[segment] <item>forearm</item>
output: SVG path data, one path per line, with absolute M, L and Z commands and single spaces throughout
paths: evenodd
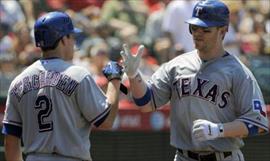
M 247 124 L 246 126 L 245 123 L 241 121 L 235 120 L 235 121 L 227 123 L 222 124 L 224 125 L 224 137 L 239 137 L 244 138 L 242 137 L 247 137 L 248 135 L 251 136 L 263 133 L 265 132 L 265 130 L 261 128 L 257 127 L 255 130 L 255 132 L 251 130 L 251 131 L 247 128 Z M 253 126 L 255 126 L 254 124 Z
M 224 128 L 224 137 L 246 137 L 248 134 L 248 130 L 246 126 L 243 122 L 236 120 L 235 121 L 227 123 L 225 123 L 223 124 Z
M 193 136 L 196 140 L 201 141 L 211 140 L 219 138 L 243 138 L 243 137 L 256 135 L 260 133 L 265 132 L 265 130 L 258 127 L 254 125 L 250 126 L 248 123 L 247 126 L 244 122 L 237 120 L 231 121 L 233 122 L 223 123 L 214 123 L 207 120 L 198 119 L 193 122 L 192 132 Z
M 141 98 L 145 96 L 147 92 L 147 85 L 145 81 L 143 79 L 139 71 L 138 74 L 133 78 L 129 78 L 130 84 L 130 88 L 132 95 L 132 97 L 136 99 Z M 149 112 L 153 111 L 153 106 L 152 108 L 150 101 L 151 103 L 150 99 L 149 102 L 142 106 L 140 106 L 140 110 L 143 112 Z
M 130 84 L 130 89 L 133 97 L 136 98 L 140 98 L 144 96 L 146 92 L 147 88 L 147 84 L 146 83 L 143 79 L 140 73 L 139 73 L 133 78 L 129 78 Z
M 100 128 L 108 129 L 111 128 L 114 122 L 116 116 L 118 112 L 119 95 L 120 81 L 115 79 L 116 80 L 113 80 L 109 81 L 106 94 L 108 103 L 111 105 L 110 113 L 109 114 L 106 119 L 100 126 Z
M 114 106 L 118 106 L 119 96 L 119 94 L 120 90 L 119 92 L 120 86 L 120 80 L 118 80 L 114 79 L 114 80 L 109 81 L 106 94 L 108 102 L 112 105 Z
M 4 142 L 5 150 L 5 156 L 7 161 L 22 161 L 22 155 L 21 148 L 20 139 L 14 136 L 10 135 L 6 135 L 5 138 Z

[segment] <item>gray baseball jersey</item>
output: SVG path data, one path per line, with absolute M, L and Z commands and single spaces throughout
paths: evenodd
M 90 75 L 84 68 L 73 65 L 66 62 L 61 59 L 55 58 L 54 59 L 38 60 L 21 73 L 12 83 L 9 90 L 3 123 L 16 126 L 22 128 L 22 137 L 24 144 L 24 153 L 56 153 L 65 156 L 77 158 L 85 160 L 91 160 L 90 153 L 90 143 L 89 138 L 91 126 L 99 126 L 111 110 L 104 94 L 96 84 Z
M 170 116 L 171 126 L 171 143 L 173 146 L 181 149 L 199 151 L 229 151 L 240 148 L 244 144 L 241 138 L 223 138 L 202 142 L 196 142 L 192 137 L 192 129 L 193 121 L 199 119 L 204 119 L 216 123 L 223 123 L 230 122 L 236 119 L 243 121 L 253 126 L 257 126 L 268 131 L 268 122 L 266 114 L 266 109 L 262 94 L 258 85 L 252 73 L 235 57 L 227 53 L 223 56 L 207 62 L 203 62 L 199 57 L 196 50 L 179 56 L 161 66 L 151 78 L 148 83 L 151 88 L 153 96 L 151 102 L 157 108 L 165 104 L 170 100 L 171 110 Z

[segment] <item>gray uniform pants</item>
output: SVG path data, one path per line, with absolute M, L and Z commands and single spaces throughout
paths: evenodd
M 51 154 L 31 154 L 27 155 L 27 156 L 25 161 L 87 161 L 87 160 L 82 160 L 80 159 L 68 157 L 63 156 L 59 155 Z M 88 161 L 90 161 L 92 160 L 88 160 Z
M 220 152 L 215 152 L 215 155 L 216 161 L 244 161 L 244 157 L 241 151 L 239 150 L 233 150 L 235 151 L 230 151 L 232 152 L 231 155 L 224 157 L 224 153 Z M 193 159 L 188 156 L 188 152 L 183 150 L 181 154 L 177 149 L 176 154 L 174 160 L 175 161 L 199 161 L 197 160 Z

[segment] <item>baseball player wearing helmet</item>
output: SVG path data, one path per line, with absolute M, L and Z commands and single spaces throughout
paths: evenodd
M 263 134 L 268 133 L 268 123 L 264 100 L 260 89 L 254 77 L 247 67 L 235 57 L 224 50 L 222 43 L 225 35 L 228 29 L 229 19 L 229 10 L 225 4 L 217 0 L 205 0 L 197 3 L 194 8 L 192 16 L 187 22 L 189 26 L 193 39 L 196 50 L 181 55 L 162 65 L 152 76 L 148 82 L 144 81 L 138 69 L 144 46 L 140 47 L 135 55 L 131 54 L 126 44 L 124 44 L 122 53 L 124 69 L 129 78 L 131 91 L 134 101 L 141 109 L 144 112 L 154 111 L 169 101 L 171 107 L 170 120 L 171 124 L 170 133 L 171 131 L 170 141 L 171 145 L 177 149 L 174 161 L 243 161 L 244 157 L 240 149 L 244 144 L 242 138 L 248 136 Z
M 109 81 L 106 94 L 104 94 L 94 81 L 86 69 L 74 65 L 68 62 L 73 58 L 74 44 L 74 35 L 82 32 L 78 29 L 73 27 L 72 21 L 67 14 L 60 12 L 50 12 L 41 17 L 35 22 L 34 31 L 36 46 L 41 48 L 43 52 L 42 57 L 27 68 L 12 81 L 8 94 L 5 113 L 3 121 L 3 126 L 2 133 L 5 134 L 5 153 L 7 161 L 17 161 L 22 160 L 22 154 L 20 148 L 20 138 L 22 138 L 24 145 L 24 152 L 26 156 L 26 161 L 80 161 L 84 160 L 91 161 L 89 135 L 92 127 L 111 128 L 118 110 L 119 89 L 122 72 L 122 67 L 115 62 L 111 62 L 105 67 L 103 72 Z

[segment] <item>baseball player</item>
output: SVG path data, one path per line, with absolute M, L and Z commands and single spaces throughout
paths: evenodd
M 197 3 L 194 8 L 191 18 L 186 21 L 189 25 L 190 32 L 192 35 L 196 50 L 181 55 L 162 65 L 152 76 L 148 82 L 144 81 L 138 69 L 144 46 L 140 46 L 136 54 L 132 55 L 124 43 L 122 53 L 124 69 L 129 78 L 131 92 L 135 103 L 144 112 L 154 111 L 169 101 L 171 108 L 170 119 L 171 123 L 170 132 L 170 143 L 177 149 L 174 161 L 244 161 L 244 157 L 240 149 L 244 144 L 242 138 L 248 136 L 263 134 L 268 132 L 268 123 L 264 100 L 260 89 L 254 77 L 247 67 L 243 64 L 235 57 L 224 50 L 222 43 L 225 35 L 228 30 L 229 16 L 229 10 L 225 4 L 217 0 L 205 0 Z
M 20 139 L 24 144 L 24 152 L 26 156 L 26 161 L 91 161 L 89 135 L 92 127 L 110 128 L 112 125 L 118 110 L 119 89 L 122 72 L 122 67 L 115 62 L 111 62 L 105 67 L 103 72 L 109 81 L 106 96 L 96 84 L 86 69 L 73 65 L 68 62 L 72 59 L 75 40 L 73 36 L 81 32 L 79 29 L 73 27 L 72 21 L 67 14 L 60 12 L 49 12 L 37 20 L 34 27 L 34 31 L 36 46 L 42 48 L 42 58 L 31 65 L 13 80 L 8 93 L 5 113 L 3 121 L 3 126 L 2 133 L 5 134 L 5 155 L 7 161 L 22 161 L 22 156 L 20 146 Z

